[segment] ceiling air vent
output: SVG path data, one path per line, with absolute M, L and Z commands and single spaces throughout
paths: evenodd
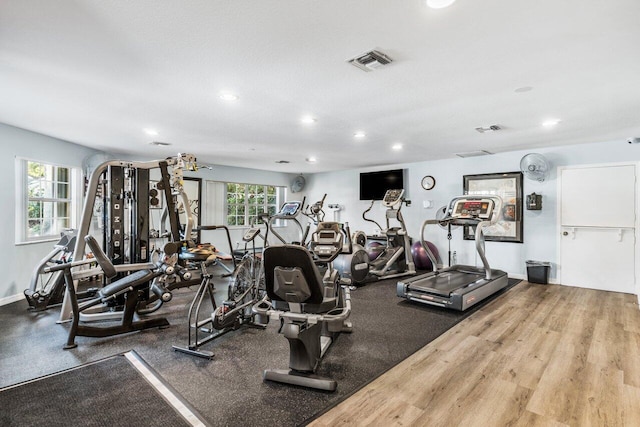
M 455 155 L 462 158 L 473 157 L 475 157 L 489 155 L 494 154 L 490 152 L 485 150 L 477 150 L 479 151 L 474 151 L 462 153 L 456 153 Z
M 365 71 L 372 71 L 383 66 L 391 63 L 392 59 L 383 53 L 375 50 L 373 50 L 354 58 L 347 61 L 357 67 Z
M 483 127 L 479 127 L 475 128 L 476 131 L 480 133 L 491 132 L 493 132 L 501 130 L 501 127 L 498 125 L 490 125 L 492 126 Z

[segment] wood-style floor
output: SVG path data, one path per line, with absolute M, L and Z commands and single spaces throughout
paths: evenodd
M 640 313 L 636 296 L 556 285 L 542 285 L 523 282 L 478 311 L 312 423 L 314 427 L 344 425 L 419 426 L 640 426 Z

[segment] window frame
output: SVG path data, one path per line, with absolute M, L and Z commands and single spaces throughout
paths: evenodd
M 59 230 L 52 234 L 29 237 L 29 232 L 28 228 L 29 224 L 29 205 L 30 201 L 39 200 L 46 202 L 69 202 L 69 228 L 76 228 L 81 204 L 81 193 L 82 185 L 80 168 L 74 166 L 32 158 L 20 157 L 16 157 L 15 167 L 16 175 L 16 187 L 15 192 L 16 196 L 15 223 L 15 244 L 20 245 L 56 241 L 60 238 Z M 64 168 L 69 170 L 69 177 L 67 182 L 69 186 L 67 198 L 55 197 L 31 197 L 29 194 L 29 187 L 28 166 L 29 162 L 54 167 L 56 172 L 58 168 Z M 54 185 L 60 181 L 53 180 Z M 55 214 L 50 217 L 55 219 Z
M 252 186 L 259 186 L 263 187 L 265 196 L 262 208 L 268 210 L 270 206 L 275 206 L 275 211 L 276 213 L 286 196 L 286 187 L 272 184 L 257 183 L 247 183 L 226 181 L 224 184 L 224 224 L 231 228 L 246 228 L 250 226 L 250 217 L 252 216 L 249 211 L 250 206 L 261 206 L 256 203 L 250 203 L 250 195 L 249 188 Z M 237 185 L 235 186 L 242 185 L 245 187 L 244 192 L 244 198 L 243 203 L 235 203 L 232 205 L 243 206 L 244 210 L 242 216 L 244 219 L 244 224 L 229 224 L 229 216 L 231 215 L 229 212 L 229 185 Z M 275 204 L 268 204 L 268 187 L 273 187 L 275 190 Z M 233 215 L 237 218 L 241 216 L 237 214 Z M 235 194 L 240 194 L 236 192 Z

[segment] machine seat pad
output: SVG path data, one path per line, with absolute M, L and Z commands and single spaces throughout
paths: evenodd
M 103 298 L 113 295 L 125 289 L 130 286 L 136 287 L 142 285 L 156 277 L 158 274 L 150 270 L 139 270 L 102 288 L 99 292 Z
M 216 252 L 210 249 L 201 247 L 195 248 L 190 248 L 185 251 L 181 251 L 179 254 L 179 258 L 183 260 L 196 261 L 205 261 L 210 260 L 210 257 L 216 258 Z

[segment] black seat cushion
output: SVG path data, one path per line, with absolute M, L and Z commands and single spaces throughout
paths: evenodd
M 185 251 L 179 252 L 179 258 L 184 260 L 195 261 L 208 261 L 212 256 L 214 260 L 216 256 L 215 251 L 209 248 L 199 247 L 197 248 L 189 248 Z
M 149 270 L 139 270 L 102 288 L 99 292 L 103 298 L 113 295 L 131 286 L 135 288 L 138 286 L 142 285 L 156 277 L 159 273 Z

